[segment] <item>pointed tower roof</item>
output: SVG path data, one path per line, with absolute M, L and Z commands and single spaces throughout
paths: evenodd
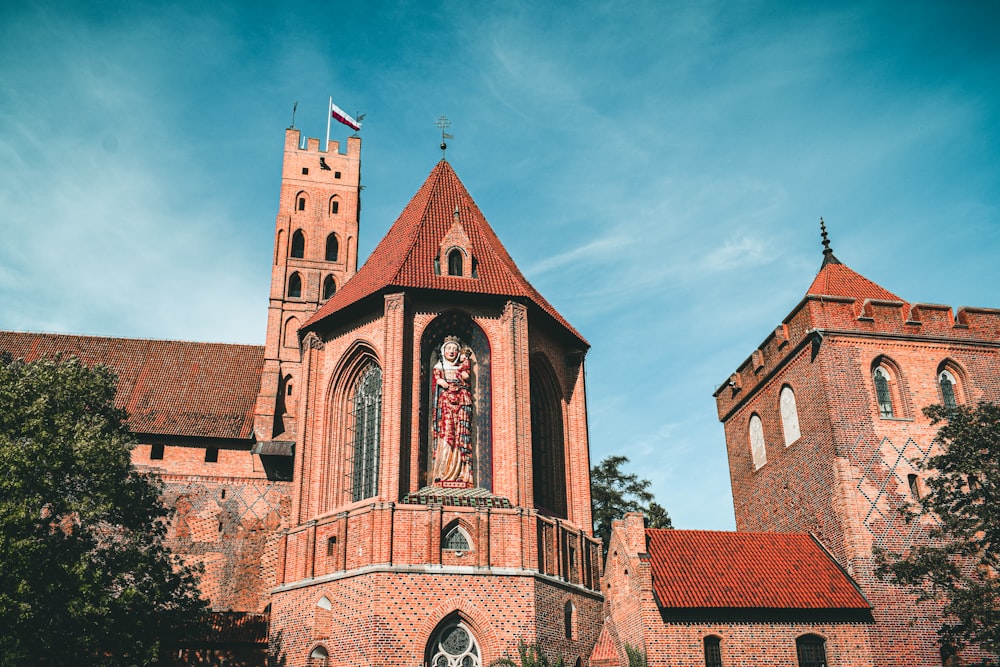
M 900 297 L 854 271 L 838 260 L 833 253 L 823 219 L 820 219 L 822 242 L 824 247 L 822 264 L 817 275 L 807 291 L 806 296 L 827 296 L 853 298 L 860 303 L 867 299 L 895 301 L 904 301 Z
M 523 276 L 449 163 L 441 160 L 357 273 L 302 326 L 303 330 L 316 324 L 332 314 L 379 292 L 393 288 L 410 288 L 496 295 L 526 299 L 543 311 L 585 345 L 586 341 Z M 456 237 L 468 239 L 475 268 L 474 277 L 448 275 L 447 259 L 440 261 L 443 241 Z M 435 260 L 440 262 L 436 270 Z

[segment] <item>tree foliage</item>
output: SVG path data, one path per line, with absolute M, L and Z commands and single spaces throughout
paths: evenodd
M 537 643 L 528 645 L 522 641 L 518 645 L 518 657 L 516 660 L 508 656 L 496 660 L 490 663 L 490 667 L 563 667 L 564 661 L 561 657 L 553 660 L 548 657 L 541 645 Z
M 926 480 L 927 492 L 916 504 L 907 509 L 907 520 L 916 521 L 922 513 L 930 513 L 935 521 L 926 541 L 901 554 L 878 552 L 879 574 L 888 580 L 911 588 L 920 600 L 934 600 L 943 604 L 940 640 L 945 652 L 976 644 L 993 657 L 987 664 L 996 664 L 1000 648 L 1000 579 L 997 572 L 1000 555 L 1000 406 L 981 402 L 977 407 L 961 406 L 956 407 L 930 406 L 924 411 L 934 425 L 942 424 L 935 439 L 942 453 L 928 459 L 925 467 L 930 473 Z
M 48 664 L 101 665 L 151 664 L 157 661 L 165 647 L 204 616 L 205 603 L 199 598 L 195 573 L 182 565 L 163 545 L 167 512 L 161 502 L 159 482 L 134 470 L 130 461 L 130 434 L 124 424 L 124 413 L 114 407 L 115 380 L 108 369 L 88 368 L 75 359 L 23 363 L 0 355 L 0 665 Z
M 642 511 L 646 516 L 648 526 L 652 528 L 672 528 L 672 522 L 666 510 L 653 500 L 654 496 L 648 489 L 651 484 L 649 480 L 641 479 L 635 474 L 622 472 L 621 468 L 630 461 L 626 456 L 617 455 L 607 457 L 591 469 L 591 483 L 593 526 L 595 536 L 603 538 L 605 551 L 610 539 L 612 521 L 623 517 L 626 512 Z

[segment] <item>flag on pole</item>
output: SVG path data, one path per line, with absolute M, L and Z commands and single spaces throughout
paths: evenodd
M 330 114 L 332 118 L 356 131 L 360 130 L 361 124 L 358 122 L 332 102 L 332 97 L 330 100 Z

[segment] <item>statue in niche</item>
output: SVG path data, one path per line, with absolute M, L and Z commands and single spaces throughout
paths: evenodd
M 446 488 L 470 488 L 474 486 L 473 467 L 473 437 L 472 352 L 457 336 L 447 336 L 440 348 L 439 357 L 432 370 L 433 392 L 433 432 L 431 476 L 433 485 Z

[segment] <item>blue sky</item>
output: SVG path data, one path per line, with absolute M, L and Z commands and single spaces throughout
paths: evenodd
M 818 218 L 825 217 L 837 257 L 856 270 L 910 301 L 1000 307 L 1000 86 L 1000 4 L 994 2 L 800 3 L 714 2 L 466 2 L 278 3 L 239 2 L 105 3 L 3 3 L 0 22 L 0 328 L 262 344 L 284 131 L 297 100 L 296 126 L 309 136 L 324 137 L 328 95 L 350 113 L 363 112 L 361 257 L 366 257 L 441 156 L 435 120 L 444 113 L 453 122 L 448 158 L 527 277 L 593 345 L 587 359 L 592 461 L 617 452 L 628 456 L 681 528 L 729 529 L 734 525 L 724 441 L 711 394 L 800 300 L 821 263 Z

